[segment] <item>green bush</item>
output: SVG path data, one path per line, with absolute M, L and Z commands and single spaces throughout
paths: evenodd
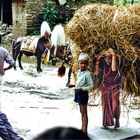
M 51 29 L 52 30 L 56 24 L 57 25 L 59 22 L 59 13 L 58 9 L 53 6 L 49 5 L 46 5 L 44 12 L 44 17 L 43 15 L 44 20 L 48 22 Z
M 138 118 L 135 118 L 136 122 L 140 123 L 140 117 L 136 117 Z

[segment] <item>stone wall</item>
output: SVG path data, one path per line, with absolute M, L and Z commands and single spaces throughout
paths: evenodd
M 40 28 L 40 24 L 41 24 L 43 19 L 42 12 L 44 8 L 45 4 L 44 6 L 44 0 L 26 0 L 26 15 L 27 27 L 28 31 L 27 29 L 27 34 L 30 34 L 34 32 L 32 31 L 39 30 Z
M 17 1 L 18 2 L 14 1 L 12 4 L 13 23 L 12 30 L 14 34 L 18 36 L 23 35 L 25 35 L 27 31 L 27 27 L 26 24 L 27 26 L 26 17 L 25 2 L 24 2 L 21 0 Z
M 52 6 L 56 7 L 61 11 L 60 14 L 62 14 L 62 18 L 64 16 L 68 17 L 68 19 L 74 14 L 75 10 L 76 10 L 81 6 L 85 4 L 98 2 L 102 2 L 104 0 L 67 0 L 66 4 L 64 5 L 59 5 L 59 0 L 12 0 L 13 19 L 13 25 L 12 30 L 15 36 L 27 35 L 32 34 L 35 32 L 33 31 L 38 31 L 39 33 L 41 22 L 42 24 L 43 18 L 43 11 L 45 7 L 45 2 L 52 5 Z M 110 2 L 113 0 L 109 0 L 105 2 Z
M 38 30 L 40 27 L 40 22 L 42 22 L 42 11 L 44 7 L 44 1 L 42 0 L 13 0 L 12 4 L 13 16 L 13 25 L 12 30 L 15 36 L 27 35 L 32 33 L 34 30 Z M 39 28 L 37 29 L 35 29 L 33 28 L 35 24 L 38 24 L 38 26 L 35 26 Z

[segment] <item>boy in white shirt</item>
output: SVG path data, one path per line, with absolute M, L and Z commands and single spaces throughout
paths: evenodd
M 83 53 L 82 52 L 79 56 L 78 64 L 79 66 L 79 71 L 78 71 L 76 83 L 74 91 L 75 91 L 75 94 L 74 101 L 79 104 L 80 111 L 82 120 L 82 128 L 81 128 L 83 132 L 87 133 L 88 123 L 87 105 L 88 103 L 88 93 L 93 87 L 93 81 L 92 76 L 89 70 L 88 69 L 88 58 L 87 54 Z

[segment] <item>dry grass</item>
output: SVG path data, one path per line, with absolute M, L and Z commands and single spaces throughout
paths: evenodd
M 65 27 L 65 32 L 67 37 L 72 41 L 74 46 L 72 51 L 73 51 L 74 64 L 74 68 L 77 69 L 77 58 L 80 52 L 83 51 L 87 53 L 90 59 L 90 69 L 94 68 L 93 61 L 94 58 L 105 50 L 111 47 L 117 51 L 120 60 L 122 64 L 121 70 L 122 78 L 123 76 L 122 88 L 127 94 L 140 95 L 140 77 L 140 63 L 140 4 L 131 5 L 118 7 L 105 4 L 92 4 L 86 5 L 81 7 L 80 9 L 76 11 L 73 17 Z

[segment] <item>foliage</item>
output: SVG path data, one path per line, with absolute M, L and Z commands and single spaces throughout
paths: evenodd
M 140 117 L 136 118 L 135 117 L 136 122 L 140 123 Z
M 125 0 L 114 0 L 114 4 L 117 5 L 126 5 L 127 1 Z
M 48 22 L 50 26 L 51 29 L 53 29 L 53 27 L 57 24 L 58 18 L 58 9 L 57 9 L 54 7 L 50 5 L 47 5 L 45 8 L 44 13 L 44 17 L 43 15 L 44 20 Z
M 30 57 L 23 55 L 22 60 L 24 63 L 35 64 L 36 63 L 36 59 L 35 56 Z
M 38 30 L 34 30 L 32 34 L 31 32 L 30 35 L 40 35 L 40 31 Z
M 51 30 L 53 29 L 55 25 L 61 24 L 64 25 L 73 17 L 75 10 L 73 9 L 76 9 L 71 7 L 72 3 L 73 2 L 68 3 L 68 1 L 65 5 L 61 5 L 52 3 L 46 2 L 45 7 L 43 14 L 43 18 L 45 22 L 46 21 L 49 23 Z
M 46 3 L 43 15 L 44 20 L 48 22 L 50 26 L 51 30 L 55 27 L 54 26 L 61 23 L 61 24 L 65 24 L 66 20 L 67 22 L 67 17 L 65 13 L 65 7 L 63 6 L 59 6 L 48 3 Z
M 114 4 L 120 6 L 118 5 L 123 5 L 126 6 L 124 5 L 129 4 L 140 3 L 140 1 L 138 0 L 114 0 Z

